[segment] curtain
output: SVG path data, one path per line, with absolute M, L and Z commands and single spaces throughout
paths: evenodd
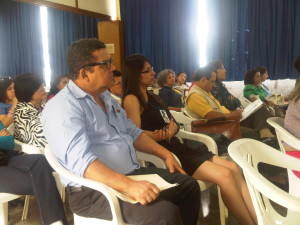
M 125 37 L 126 55 L 137 54 L 142 54 L 149 58 L 157 74 L 162 70 L 168 68 L 172 69 L 176 72 L 184 71 L 191 77 L 194 70 L 199 67 L 199 47 L 197 35 L 195 31 L 196 27 L 195 19 L 197 18 L 198 8 L 198 0 L 124 0 L 120 0 L 121 16 L 124 23 Z
M 269 71 L 270 78 L 273 79 L 286 78 L 291 77 L 293 67 L 295 38 L 296 25 L 296 1 L 290 0 L 286 1 L 280 0 L 251 0 L 249 7 L 249 56 L 248 67 L 252 68 L 259 65 L 267 67 Z
M 8 0 L 1 0 L 0 3 L 0 69 L 0 75 L 8 75 L 13 77 L 18 74 L 23 73 L 34 73 L 42 76 L 43 72 L 42 42 L 41 35 L 40 12 L 39 7 L 34 5 L 16 2 Z
M 66 53 L 67 49 L 73 41 L 83 38 L 98 38 L 97 27 L 97 22 L 101 20 L 85 16 L 50 8 L 48 8 L 48 30 L 50 63 L 51 71 L 51 79 L 52 79 L 63 74 L 67 74 L 68 72 L 66 60 Z
M 241 1 L 239 0 L 207 0 L 207 11 L 209 27 L 207 50 L 207 58 L 208 62 L 215 60 L 222 60 L 227 71 L 227 80 L 239 80 L 243 79 L 243 75 L 247 68 L 247 60 L 249 56 L 247 43 L 249 32 L 247 25 L 247 19 L 246 14 L 248 7 L 248 0 Z

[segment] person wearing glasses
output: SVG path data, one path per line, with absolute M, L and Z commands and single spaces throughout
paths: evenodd
M 15 127 L 14 132 L 14 137 L 21 142 L 29 144 L 38 148 L 42 153 L 47 143 L 43 133 L 43 129 L 40 120 L 40 116 L 44 106 L 44 103 L 47 97 L 44 86 L 42 78 L 40 76 L 32 74 L 21 74 L 15 77 L 15 93 L 18 100 L 19 101 L 15 109 L 14 118 L 14 123 Z
M 13 123 L 13 121 L 14 111 L 18 102 L 18 101 L 15 95 L 14 87 L 14 83 L 12 78 L 8 76 L 2 76 L 4 77 L 0 77 L 0 120 L 5 127 L 7 127 Z
M 175 73 L 173 70 L 169 69 L 165 69 L 158 74 L 157 79 L 157 83 L 161 88 L 159 91 L 159 96 L 162 100 L 169 110 L 181 111 L 181 110 L 184 106 L 184 96 L 181 92 L 176 89 L 172 89 L 175 83 Z
M 72 43 L 67 52 L 67 60 L 71 79 L 66 87 L 62 90 L 50 101 L 46 104 L 42 116 L 42 121 L 44 132 L 51 150 L 65 168 L 77 175 L 101 182 L 118 191 L 139 203 L 133 204 L 119 199 L 123 219 L 126 223 L 144 225 L 148 224 L 197 225 L 200 202 L 200 191 L 197 181 L 181 173 L 184 173 L 172 154 L 154 141 L 128 119 L 124 110 L 112 97 L 108 89 L 112 81 L 113 72 L 115 68 L 104 43 L 96 39 L 82 39 Z M 69 193 L 70 208 L 73 212 L 81 216 L 111 220 L 112 218 L 106 198 L 99 192 L 69 181 L 62 180 Z M 154 168 L 141 168 L 136 158 L 135 147 L 142 151 L 152 154 L 164 159 L 169 170 Z M 170 183 L 178 183 L 178 186 L 160 192 L 157 186 L 148 181 L 135 181 L 126 175 L 157 174 Z
M 121 104 L 122 92 L 122 83 L 121 72 L 117 70 L 114 70 L 113 73 L 113 77 L 112 82 L 109 88 L 109 92 L 110 91 L 113 98 L 120 104 Z

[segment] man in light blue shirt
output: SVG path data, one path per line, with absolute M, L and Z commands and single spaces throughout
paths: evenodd
M 151 139 L 141 130 L 128 120 L 124 111 L 107 90 L 112 80 L 112 72 L 115 68 L 112 64 L 112 60 L 103 43 L 95 39 L 84 39 L 74 42 L 68 50 L 67 57 L 71 80 L 68 85 L 46 104 L 41 119 L 44 129 L 44 133 L 53 152 L 59 160 L 68 170 L 77 175 L 101 182 L 121 192 L 140 203 L 132 204 L 119 200 L 124 221 L 131 224 L 183 224 L 190 225 L 197 224 L 200 201 L 200 193 L 197 181 L 180 173 L 184 173 L 171 153 Z M 68 186 L 71 210 L 78 215 L 105 219 L 111 219 L 111 215 L 107 201 L 101 193 L 65 180 L 62 182 Z M 157 156 L 165 160 L 169 171 L 156 168 L 141 168 L 137 161 L 134 148 Z M 167 181 L 171 183 L 179 183 L 179 186 L 160 192 L 157 186 L 147 181 L 135 181 L 124 175 L 154 174 L 158 174 Z

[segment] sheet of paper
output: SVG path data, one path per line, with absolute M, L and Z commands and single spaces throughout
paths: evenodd
M 148 174 L 144 175 L 137 175 L 127 176 L 130 178 L 134 180 L 139 181 L 146 180 L 156 185 L 160 190 L 161 191 L 165 190 L 169 188 L 177 186 L 179 184 L 171 184 L 166 181 L 158 175 L 156 174 Z M 113 191 L 119 199 L 129 202 L 133 204 L 137 203 L 138 202 L 131 199 L 123 194 L 113 189 L 112 189 Z
M 242 114 L 242 118 L 239 120 L 242 121 L 248 117 L 260 108 L 263 103 L 260 99 L 258 99 L 248 105 L 243 111 Z

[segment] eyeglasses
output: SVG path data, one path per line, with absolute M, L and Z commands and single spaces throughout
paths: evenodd
M 105 66 L 106 66 L 107 69 L 110 69 L 112 64 L 113 60 L 111 57 L 110 59 L 105 61 L 93 63 L 88 64 L 81 67 L 80 69 L 87 67 L 92 67 L 100 65 Z
M 0 82 L 5 82 L 6 81 L 13 80 L 13 78 L 9 76 L 4 76 L 0 77 Z
M 147 73 L 151 71 L 154 71 L 153 67 L 151 67 L 145 71 L 140 72 L 142 73 Z

